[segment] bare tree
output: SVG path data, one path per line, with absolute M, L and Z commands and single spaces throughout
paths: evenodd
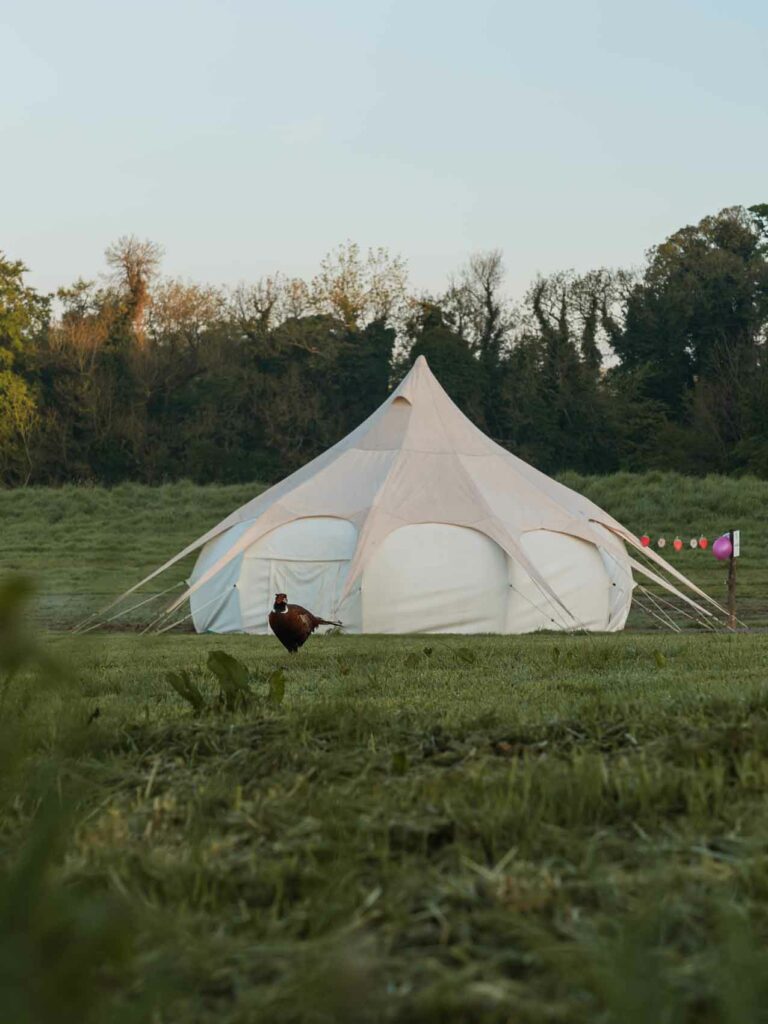
M 224 300 L 220 290 L 212 286 L 194 284 L 172 279 L 167 279 L 158 283 L 153 289 L 147 311 L 147 330 L 157 344 L 171 343 L 192 348 L 197 347 L 206 333 L 221 316 Z
M 281 283 L 278 276 L 263 278 L 252 284 L 242 282 L 232 289 L 228 297 L 228 309 L 232 318 L 247 335 L 268 333 L 275 325 L 278 317 Z
M 150 284 L 158 273 L 163 254 L 162 246 L 149 240 L 140 240 L 134 235 L 120 237 L 116 242 L 108 246 L 105 252 L 106 260 L 112 271 L 112 283 L 123 292 L 128 302 L 131 322 L 135 337 L 142 347 L 146 339 L 145 316 L 150 298 Z
M 229 293 L 226 305 L 229 317 L 251 342 L 263 344 L 274 340 L 274 330 L 293 321 L 297 321 L 314 311 L 314 306 L 309 287 L 303 280 L 296 278 L 285 279 L 278 274 L 271 277 L 263 278 L 252 284 L 240 283 Z M 281 333 L 280 342 L 313 353 L 317 351 L 315 347 L 308 345 L 300 330 L 288 330 Z
M 455 279 L 451 280 L 446 298 L 449 311 L 453 314 L 456 327 L 483 359 L 496 360 L 509 339 L 515 320 L 510 304 L 501 292 L 505 273 L 501 249 L 474 253 Z
M 99 289 L 94 282 L 78 279 L 72 286 L 59 288 L 56 294 L 60 316 L 52 321 L 46 339 L 48 349 L 66 360 L 68 364 L 75 366 L 80 374 L 89 375 L 93 372 L 98 354 L 108 338 L 110 329 L 117 314 L 117 296 L 108 289 Z
M 297 278 L 284 279 L 279 273 L 271 277 L 263 278 L 251 284 L 242 282 L 229 292 L 228 305 L 230 316 L 248 336 L 264 336 L 288 319 L 302 317 L 312 310 L 313 306 L 308 285 L 302 280 Z

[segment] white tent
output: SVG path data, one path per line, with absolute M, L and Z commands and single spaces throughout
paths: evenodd
M 704 616 L 712 614 L 627 553 L 626 544 L 643 552 L 638 539 L 592 502 L 541 473 L 489 439 L 460 412 L 420 357 L 397 389 L 360 427 L 301 469 L 240 508 L 141 582 L 138 587 L 193 551 L 202 548 L 185 592 L 167 609 L 170 614 L 189 599 L 195 629 L 202 631 L 268 633 L 267 617 L 276 591 L 325 618 L 341 618 L 348 633 L 522 633 L 542 629 L 617 631 L 624 627 L 633 597 L 633 569 L 651 577 Z M 665 572 L 709 602 L 715 603 L 653 551 L 643 551 Z

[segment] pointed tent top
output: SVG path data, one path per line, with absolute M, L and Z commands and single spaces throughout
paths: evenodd
M 410 368 L 396 391 L 408 382 L 428 382 L 443 392 L 444 390 L 442 386 L 431 370 L 425 355 L 419 355 Z
M 445 394 L 445 390 L 439 380 L 432 371 L 426 358 L 424 355 L 419 355 L 412 365 L 401 383 L 401 386 L 409 382 L 416 382 L 427 384 Z
M 402 381 L 371 419 L 371 430 L 361 447 L 378 447 L 379 436 L 390 433 L 384 428 L 387 421 L 396 417 L 395 407 L 403 398 L 411 406 L 409 420 L 396 447 L 415 451 L 472 455 L 491 455 L 497 453 L 498 446 L 458 408 L 432 372 L 425 357 L 420 354 Z
M 398 397 L 403 397 L 412 402 L 422 386 L 434 386 L 440 391 L 444 393 L 443 388 L 432 373 L 425 356 L 420 355 L 411 366 L 408 372 L 398 386 L 390 396 L 391 401 Z

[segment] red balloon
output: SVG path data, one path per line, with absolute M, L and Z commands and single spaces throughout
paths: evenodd
M 676 551 L 680 551 L 683 547 L 683 541 L 678 536 L 673 542 L 673 546 Z
M 699 547 L 704 550 L 706 550 L 709 544 L 708 539 L 704 536 L 699 537 Z
M 643 534 L 640 538 L 641 543 L 643 547 L 648 547 L 650 544 L 650 538 L 647 534 Z

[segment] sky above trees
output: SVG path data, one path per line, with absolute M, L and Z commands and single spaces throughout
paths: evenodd
M 637 264 L 646 248 L 678 227 L 726 205 L 761 202 L 768 160 L 768 7 L 759 0 L 652 0 L 642 5 L 596 0 L 542 2 L 298 0 L 137 0 L 129 5 L 105 0 L 4 0 L 0 14 L 3 88 L 0 92 L 0 140 L 4 151 L 1 249 L 33 267 L 30 283 L 51 290 L 74 273 L 96 276 L 107 241 L 127 232 L 155 239 L 165 247 L 167 273 L 228 284 L 278 270 L 307 278 L 316 272 L 321 255 L 346 238 L 403 254 L 415 285 L 435 290 L 470 251 L 503 248 L 511 291 L 520 293 L 537 272 Z

